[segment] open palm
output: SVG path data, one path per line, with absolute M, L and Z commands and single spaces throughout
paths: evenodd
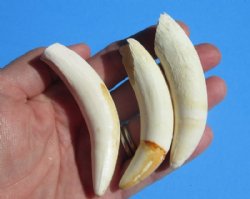
M 43 47 L 31 51 L 12 62 L 0 71 L 0 194 L 0 198 L 75 198 L 95 198 L 92 186 L 91 168 L 90 145 L 89 134 L 79 110 L 72 96 L 64 85 L 45 63 L 40 61 L 40 56 L 43 51 Z M 119 41 L 112 44 L 91 58 L 89 48 L 83 44 L 74 45 L 70 47 L 90 63 L 103 79 L 107 86 L 111 88 L 126 76 L 118 50 L 123 41 Z M 109 188 L 103 198 L 126 198 L 135 193 L 143 187 L 155 181 L 169 172 L 167 161 L 150 177 L 135 187 L 125 191 L 118 189 L 118 183 L 128 160 L 125 153 L 121 147 L 114 177 Z M 111 93 L 116 105 L 121 120 L 129 119 L 139 111 L 134 94 L 128 82 Z M 215 47 L 209 44 L 201 44 L 196 46 L 205 72 L 219 63 L 220 59 L 220 53 Z M 225 94 L 225 83 L 219 77 L 209 77 L 207 81 L 209 108 L 211 108 L 222 100 Z M 155 31 L 155 27 L 151 27 L 133 36 L 153 54 L 153 43 Z M 192 157 L 196 156 L 208 146 L 212 139 L 212 130 L 207 127 L 200 143 Z M 128 126 L 134 140 L 138 143 L 139 139 L 139 118 L 133 118 Z M 181 25 L 188 34 L 188 28 L 182 23 Z

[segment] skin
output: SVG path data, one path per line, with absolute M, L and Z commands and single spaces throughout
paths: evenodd
M 72 96 L 55 74 L 39 58 L 44 49 L 40 48 L 31 51 L 13 61 L 0 71 L 0 192 L 0 198 L 82 198 L 96 198 L 93 193 L 91 176 L 90 145 L 89 134 L 79 110 Z M 118 52 L 118 47 L 123 44 L 123 40 L 111 44 L 91 58 L 88 45 L 83 44 L 69 46 L 90 63 L 98 73 L 109 88 L 113 86 L 127 75 L 121 63 L 121 57 Z M 118 185 L 121 176 L 128 164 L 127 156 L 120 146 L 119 157 L 114 177 L 106 193 L 102 198 L 126 198 L 134 194 L 144 187 L 169 173 L 168 164 L 168 158 L 155 173 L 135 187 L 127 190 L 119 190 Z M 121 120 L 130 118 L 139 111 L 133 91 L 128 81 L 112 93 Z M 196 48 L 205 72 L 218 65 L 221 58 L 219 50 L 211 44 L 198 44 Z M 226 93 L 226 85 L 221 78 L 214 76 L 207 79 L 208 100 L 210 109 L 222 101 Z M 133 36 L 153 54 L 153 44 L 155 27 L 151 27 Z M 213 135 L 212 130 L 207 127 L 200 143 L 190 160 L 198 155 L 208 147 L 211 142 Z M 139 118 L 133 118 L 128 126 L 134 140 L 138 145 L 139 139 Z M 180 23 L 188 35 L 188 27 Z

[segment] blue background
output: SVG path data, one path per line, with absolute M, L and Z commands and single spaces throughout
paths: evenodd
M 71 44 L 79 42 L 85 42 L 91 46 L 93 54 L 111 42 L 128 36 L 157 22 L 160 13 L 165 11 L 169 13 L 176 19 L 184 21 L 190 26 L 191 38 L 194 43 L 209 42 L 216 44 L 220 49 L 223 55 L 223 59 L 218 68 L 211 71 L 207 75 L 218 75 L 225 79 L 228 85 L 228 93 L 225 101 L 210 112 L 208 122 L 215 133 L 214 141 L 208 150 L 195 160 L 177 171 L 137 194 L 132 198 L 166 198 L 177 199 L 181 198 L 202 199 L 220 198 L 227 199 L 239 198 L 244 199 L 250 198 L 250 125 L 249 117 L 250 109 L 249 103 L 250 93 L 249 87 L 250 83 L 249 79 L 250 65 L 250 16 L 249 12 L 250 2 L 246 0 L 195 0 L 191 1 L 177 0 L 128 0 L 124 1 L 116 0 L 73 0 L 69 1 L 63 0 L 11 0 L 5 1 L 1 0 L 0 5 L 0 66 L 4 66 L 10 61 L 27 51 L 38 46 L 45 46 L 55 42 L 60 42 L 64 44 Z

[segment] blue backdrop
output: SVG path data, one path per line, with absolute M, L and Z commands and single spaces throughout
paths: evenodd
M 0 66 L 4 66 L 14 58 L 35 47 L 48 45 L 54 42 L 60 42 L 64 44 L 70 44 L 80 42 L 84 42 L 90 45 L 93 54 L 111 42 L 128 36 L 157 22 L 159 14 L 165 11 L 171 14 L 174 18 L 184 21 L 190 26 L 191 38 L 194 43 L 209 42 L 216 44 L 221 50 L 223 57 L 219 67 L 211 71 L 207 75 L 218 75 L 225 79 L 228 85 L 228 93 L 225 101 L 210 112 L 208 122 L 214 131 L 215 135 L 214 140 L 209 149 L 194 161 L 137 194 L 132 198 L 166 198 L 177 199 L 181 198 L 200 199 L 222 198 L 227 199 L 239 198 L 244 199 L 250 198 L 250 122 L 249 118 L 250 108 L 249 104 L 250 92 L 249 86 L 250 58 L 250 16 L 249 12 L 250 0 L 199 0 L 187 1 L 181 0 L 177 1 L 169 0 L 128 0 L 124 1 L 116 0 L 73 0 L 69 1 L 63 0 L 1 0 L 0 5 Z

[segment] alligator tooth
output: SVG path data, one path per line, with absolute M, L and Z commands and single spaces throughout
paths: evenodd
M 198 145 L 204 131 L 207 117 L 207 94 L 204 73 L 197 53 L 193 45 L 188 37 L 179 25 L 167 14 L 160 15 L 160 17 L 156 32 L 155 43 L 155 50 L 156 54 L 160 60 L 170 87 L 171 96 L 173 100 L 174 113 L 175 119 L 174 133 L 173 142 L 171 147 L 170 164 L 172 168 L 176 168 L 182 165 L 190 156 Z
M 163 160 L 170 147 L 173 131 L 173 110 L 169 91 L 164 76 L 155 61 L 139 42 L 133 39 L 128 39 L 128 44 L 120 48 L 125 68 L 129 77 L 129 80 L 134 90 L 139 105 L 141 126 L 140 144 L 121 180 L 119 186 L 124 189 L 135 185 L 147 177 L 153 172 L 154 172 Z
M 48 47 L 44 52 L 41 59 L 47 63 L 58 75 L 67 86 L 77 102 L 83 116 L 84 116 L 90 135 L 91 140 L 92 162 L 92 167 L 93 185 L 95 193 L 99 196 L 103 194 L 109 185 L 114 172 L 117 159 L 120 140 L 120 128 L 118 115 L 113 101 L 110 94 L 103 81 L 89 64 L 77 54 L 63 45 L 57 43 Z

